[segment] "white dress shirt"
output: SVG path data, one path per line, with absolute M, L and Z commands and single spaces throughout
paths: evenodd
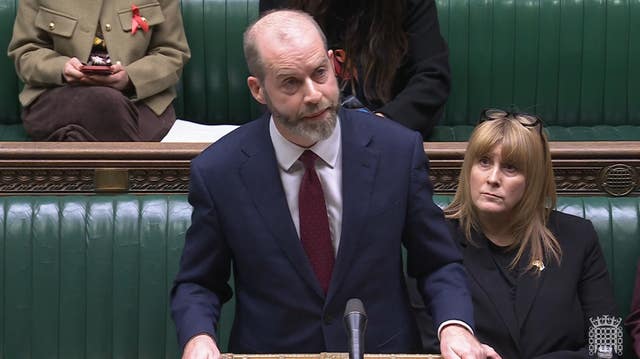
M 275 125 L 273 117 L 271 117 L 269 126 L 270 134 L 278 164 L 280 176 L 293 222 L 299 238 L 300 234 L 299 221 L 299 206 L 298 201 L 300 184 L 305 171 L 302 163 L 299 159 L 300 155 L 307 149 L 313 151 L 319 158 L 315 164 L 316 171 L 322 186 L 326 205 L 334 254 L 337 255 L 340 241 L 342 214 L 343 209 L 342 200 L 342 162 L 340 122 L 337 118 L 336 125 L 331 135 L 326 139 L 318 142 L 309 148 L 301 147 L 289 141 L 281 135 Z

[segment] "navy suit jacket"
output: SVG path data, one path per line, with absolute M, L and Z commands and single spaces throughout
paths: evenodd
M 172 311 L 181 347 L 193 336 L 203 332 L 214 336 L 221 305 L 231 297 L 231 290 L 227 283 L 233 266 L 236 309 L 229 347 L 234 353 L 274 353 L 347 352 L 347 338 L 342 318 L 346 302 L 353 297 L 361 298 L 369 317 L 364 349 L 371 353 L 414 352 L 419 350 L 419 334 L 410 307 L 404 278 L 402 243 L 407 247 L 407 273 L 418 278 L 418 285 L 433 310 L 436 325 L 447 319 L 460 319 L 473 326 L 472 306 L 460 254 L 452 240 L 441 211 L 433 202 L 426 157 L 421 136 L 392 121 L 354 110 L 341 110 L 343 172 L 342 177 L 343 214 L 341 240 L 331 281 L 326 298 L 315 277 L 296 232 L 286 201 L 268 128 L 269 115 L 241 127 L 214 144 L 192 161 L 189 200 L 193 207 L 192 223 L 187 233 L 179 271 L 172 292 Z

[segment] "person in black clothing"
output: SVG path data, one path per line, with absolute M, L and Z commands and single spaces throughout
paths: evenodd
M 444 210 L 452 236 L 463 252 L 463 263 L 469 275 L 476 326 L 475 334 L 480 341 L 489 345 L 504 358 L 556 358 L 561 359 L 594 357 L 599 350 L 610 350 L 613 354 L 622 355 L 622 345 L 609 338 L 598 338 L 595 323 L 605 322 L 607 318 L 617 318 L 617 311 L 605 260 L 594 227 L 590 221 L 554 210 L 556 203 L 556 191 L 549 147 L 540 119 L 536 116 L 493 109 L 484 111 L 481 121 L 472 134 L 466 151 L 456 194 L 451 204 Z M 419 321 L 427 353 L 438 349 L 436 336 L 426 312 L 422 309 Z
M 260 0 L 260 12 L 278 8 L 293 8 L 303 10 L 313 15 L 326 34 L 329 46 L 336 54 L 336 69 L 342 91 L 343 107 L 363 107 L 422 133 L 424 140 L 430 137 L 436 124 L 442 116 L 444 106 L 450 91 L 450 75 L 447 46 L 440 33 L 436 6 L 434 0 L 408 0 L 402 1 L 372 0 L 325 0 L 321 1 L 299 0 Z

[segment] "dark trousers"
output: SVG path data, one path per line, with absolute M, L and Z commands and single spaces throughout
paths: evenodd
M 175 111 L 171 105 L 158 117 L 151 109 L 141 102 L 133 102 L 119 91 L 110 87 L 98 86 L 63 86 L 48 90 L 39 96 L 33 103 L 23 110 L 23 124 L 31 139 L 37 141 L 159 141 L 165 136 L 175 121 Z

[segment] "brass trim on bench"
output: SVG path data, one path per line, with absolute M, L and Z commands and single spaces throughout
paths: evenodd
M 207 147 L 208 143 L 54 143 L 32 142 L 0 142 L 0 195 L 41 194 L 149 193 L 188 193 L 190 160 Z M 558 193 L 564 195 L 591 195 L 640 196 L 640 142 L 619 141 L 615 142 L 551 142 L 551 149 Z M 439 194 L 454 194 L 467 142 L 425 142 L 424 147 L 430 159 L 430 172 L 435 192 Z
M 96 168 L 94 172 L 95 176 L 95 192 L 128 192 L 130 186 L 129 181 L 129 170 L 125 168 Z

